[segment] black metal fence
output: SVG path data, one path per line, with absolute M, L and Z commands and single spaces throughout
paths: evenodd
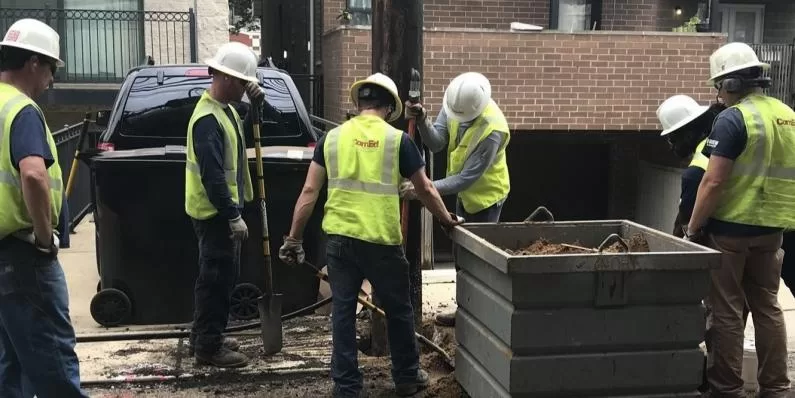
M 323 117 L 323 100 L 324 96 L 323 89 L 323 79 L 322 75 L 296 74 L 290 74 L 290 75 L 303 99 L 306 108 L 309 114 Z
M 34 18 L 49 24 L 59 33 L 61 41 L 61 56 L 67 65 L 58 71 L 55 77 L 55 82 L 120 82 L 130 68 L 146 63 L 149 56 L 158 64 L 196 62 L 197 47 L 196 18 L 193 8 L 186 12 L 61 9 L 16 9 L 0 8 L 0 31 L 5 32 L 12 23 L 23 18 Z
M 762 44 L 751 44 L 761 61 L 771 64 L 771 69 L 764 74 L 772 79 L 772 86 L 766 90 L 768 95 L 775 97 L 791 106 L 795 106 L 795 44 L 773 44 L 766 43 Z
M 85 121 L 80 123 L 65 127 L 52 133 L 56 144 L 59 163 L 62 172 L 64 187 L 66 188 L 73 162 L 78 161 L 75 180 L 72 184 L 72 189 L 68 198 L 68 204 L 70 216 L 70 231 L 88 214 L 93 210 L 93 204 L 91 198 L 90 170 L 87 164 L 78 160 L 74 156 L 79 145 L 81 132 L 88 127 Z

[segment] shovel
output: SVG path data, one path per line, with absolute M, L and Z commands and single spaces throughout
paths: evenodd
M 261 332 L 264 353 L 268 355 L 280 352 L 283 346 L 283 333 L 281 317 L 282 309 L 282 295 L 273 293 L 272 272 L 269 237 L 264 182 L 263 163 L 261 150 L 260 117 L 259 108 L 253 102 L 251 107 L 254 139 L 256 155 L 256 165 L 258 189 L 258 196 L 260 205 L 262 228 L 262 239 L 264 255 L 264 294 L 258 298 L 258 306 L 261 325 Z

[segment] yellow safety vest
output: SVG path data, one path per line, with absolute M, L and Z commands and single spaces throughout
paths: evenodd
M 698 145 L 694 153 L 691 161 L 688 167 L 697 167 L 703 169 L 701 170 L 706 170 L 708 164 L 709 158 L 705 156 L 702 152 L 704 147 L 706 143 L 706 139 L 703 139 Z
M 795 228 L 795 111 L 777 99 L 759 94 L 752 94 L 733 107 L 741 110 L 747 131 L 747 146 L 735 161 L 732 171 L 713 218 L 720 220 L 744 224 L 788 229 Z
M 398 245 L 402 243 L 402 234 L 400 225 L 399 190 L 399 152 L 402 132 L 392 127 L 381 118 L 371 115 L 355 117 L 327 133 L 323 147 L 328 184 L 328 195 L 324 210 L 323 229 L 327 234 L 342 235 L 373 243 L 387 245 Z
M 201 118 L 207 115 L 212 115 L 220 125 L 224 133 L 224 152 L 223 163 L 227 185 L 234 203 L 240 206 L 241 202 L 239 195 L 237 180 L 238 166 L 238 140 L 244 140 L 242 123 L 239 116 L 234 107 L 229 106 L 234 116 L 236 127 L 224 111 L 226 106 L 215 100 L 205 91 L 198 102 L 190 119 L 187 132 L 185 210 L 187 214 L 194 219 L 205 220 L 217 215 L 218 211 L 210 201 L 201 180 L 201 174 L 194 150 L 193 139 L 193 126 Z M 253 187 L 247 161 L 242 163 L 247 167 L 243 172 L 244 178 L 244 201 L 253 201 Z
M 10 143 L 11 129 L 14 119 L 26 105 L 31 105 L 41 114 L 46 134 L 46 139 L 53 158 L 53 163 L 47 170 L 49 177 L 50 201 L 52 228 L 57 227 L 61 210 L 63 197 L 63 189 L 62 174 L 58 159 L 57 149 L 51 133 L 44 119 L 43 113 L 34 101 L 13 86 L 0 82 L 0 239 L 4 238 L 12 233 L 22 230 L 32 228 L 33 224 L 23 199 L 21 178 L 19 172 L 12 163 Z
M 495 131 L 502 133 L 502 142 L 492 165 L 488 167 L 480 178 L 467 189 L 458 194 L 464 209 L 467 213 L 474 214 L 491 206 L 506 198 L 510 190 L 510 180 L 505 153 L 505 149 L 510 139 L 509 126 L 502 112 L 493 100 L 492 100 L 481 115 L 477 117 L 466 131 L 456 147 L 456 141 L 460 123 L 448 117 L 448 130 L 449 136 L 447 177 L 460 173 L 466 160 L 478 144 Z

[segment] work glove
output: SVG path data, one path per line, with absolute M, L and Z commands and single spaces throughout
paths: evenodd
M 405 119 L 410 119 L 414 118 L 419 121 L 424 121 L 427 115 L 427 112 L 423 106 L 419 103 L 414 104 L 407 100 L 404 105 L 405 110 L 404 115 Z
M 59 249 L 60 241 L 56 232 L 54 232 L 48 246 L 47 242 L 42 242 L 37 238 L 32 230 L 26 230 L 24 231 L 19 231 L 12 233 L 13 236 L 34 246 L 39 251 L 46 254 L 57 255 Z
M 683 226 L 684 239 L 698 244 L 705 244 L 706 235 L 703 228 L 700 229 L 694 232 L 689 230 L 688 226 Z
M 264 99 L 264 91 L 260 88 L 258 84 L 254 82 L 247 82 L 245 88 L 246 92 L 253 106 L 257 106 L 261 105 Z
M 302 264 L 305 260 L 305 253 L 302 244 L 302 240 L 296 239 L 289 236 L 284 236 L 284 243 L 279 250 L 279 257 L 285 264 L 292 265 Z
M 416 192 L 413 185 L 412 181 L 405 180 L 400 184 L 399 189 L 399 195 L 401 199 L 408 200 L 416 200 L 417 198 Z
M 238 216 L 235 218 L 229 220 L 230 233 L 230 238 L 233 240 L 238 240 L 240 241 L 248 239 L 248 229 L 246 224 L 242 218 L 242 216 Z
M 457 226 L 465 222 L 464 218 L 460 217 L 453 213 L 448 212 L 449 218 L 446 220 L 440 220 L 441 227 L 447 236 L 449 237 L 453 229 Z

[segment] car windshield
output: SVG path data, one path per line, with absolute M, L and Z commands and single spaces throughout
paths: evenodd
M 119 126 L 121 134 L 129 136 L 168 137 L 168 138 L 185 137 L 189 121 L 196 104 L 204 91 L 210 87 L 211 78 L 207 76 L 165 76 L 160 85 L 156 76 L 135 77 L 125 104 Z M 261 86 L 265 89 L 265 100 L 262 111 L 262 136 L 267 137 L 277 137 L 298 136 L 306 133 L 306 128 L 301 121 L 293 98 L 284 80 L 279 78 L 265 78 Z M 245 94 L 242 103 L 233 104 L 243 119 L 247 115 L 250 104 Z

